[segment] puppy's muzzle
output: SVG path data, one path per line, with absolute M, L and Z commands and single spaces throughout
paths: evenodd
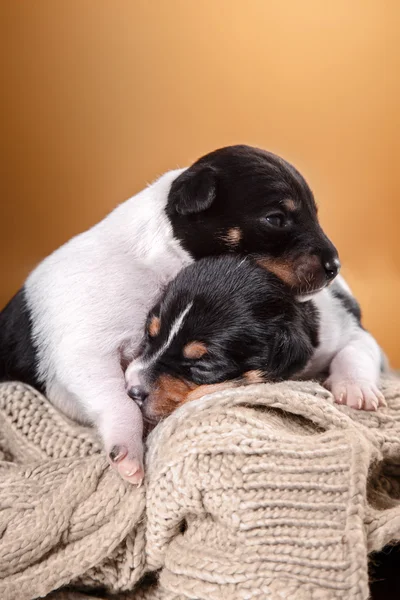
M 128 395 L 133 399 L 140 408 L 142 408 L 144 403 L 148 396 L 148 392 L 146 390 L 143 386 L 138 385 L 132 387 L 127 390 L 128 391 Z
M 312 291 L 323 287 L 333 281 L 339 272 L 341 264 L 337 256 L 328 252 L 326 256 L 322 255 L 314 254 L 303 256 L 294 263 L 294 271 L 296 279 L 299 281 L 305 282 L 305 284 L 299 286 L 306 291 Z
M 328 282 L 332 281 L 338 274 L 341 266 L 339 259 L 336 257 L 329 259 L 324 262 L 323 265 L 325 272 L 325 277 Z

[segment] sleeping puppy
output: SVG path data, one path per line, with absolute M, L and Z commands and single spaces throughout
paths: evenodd
M 267 381 L 272 382 L 297 377 L 313 377 L 330 372 L 326 384 L 332 391 L 336 401 L 357 409 L 374 410 L 386 403 L 378 387 L 382 358 L 380 349 L 372 336 L 361 327 L 359 307 L 346 285 L 337 278 L 331 287 L 325 289 L 308 301 L 299 302 L 288 285 L 250 258 L 225 256 L 216 258 L 206 258 L 183 269 L 168 286 L 163 296 L 149 314 L 138 358 L 129 365 L 125 374 L 128 393 L 141 406 L 147 420 L 154 421 L 166 416 L 181 404 L 218 390 L 245 384 Z
M 137 353 L 146 316 L 164 286 L 186 265 L 205 256 L 232 253 L 255 255 L 300 295 L 306 296 L 324 288 L 337 274 L 340 266 L 336 249 L 325 235 L 318 222 L 316 205 L 310 188 L 294 167 L 275 155 L 249 146 L 233 146 L 214 151 L 187 168 L 166 173 L 152 185 L 125 202 L 98 224 L 71 240 L 48 257 L 31 273 L 23 287 L 0 315 L 0 380 L 16 379 L 30 384 L 44 392 L 53 403 L 71 418 L 97 426 L 111 462 L 123 477 L 133 483 L 140 483 L 143 477 L 142 415 L 138 407 L 125 393 L 124 369 Z

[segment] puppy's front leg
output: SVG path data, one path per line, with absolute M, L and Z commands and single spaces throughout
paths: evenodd
M 378 386 L 380 376 L 382 357 L 381 351 L 377 343 L 369 333 L 362 329 L 358 329 L 344 348 L 339 351 L 333 359 L 330 366 L 330 374 L 325 385 L 332 393 L 337 403 L 344 404 L 356 409 L 375 410 L 380 406 L 386 406 L 385 400 Z
M 133 484 L 140 485 L 144 477 L 143 460 L 143 421 L 141 412 L 137 404 L 126 393 L 124 377 L 117 357 L 109 357 L 94 362 L 92 357 L 86 361 L 84 372 L 75 371 L 74 385 L 68 387 L 78 397 L 83 409 L 97 427 L 102 438 L 107 455 L 111 464 L 123 478 Z

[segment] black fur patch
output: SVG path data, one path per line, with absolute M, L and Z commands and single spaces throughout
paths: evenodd
M 31 316 L 26 302 L 24 287 L 12 298 L 0 314 L 0 381 L 18 380 L 31 385 L 40 391 L 44 392 L 42 383 L 38 379 L 36 371 L 37 359 L 37 352 L 32 337 L 32 327 Z
M 347 293 L 334 284 L 333 285 L 331 291 L 333 296 L 339 300 L 347 312 L 353 315 L 357 321 L 357 323 L 361 326 L 362 315 L 360 306 L 357 300 L 351 295 Z
M 290 164 L 278 156 L 257 148 L 241 145 L 219 149 L 201 158 L 179 176 L 172 184 L 166 210 L 176 236 L 187 250 L 196 258 L 227 252 L 223 239 L 215 235 L 219 230 L 222 234 L 232 228 L 239 227 L 243 234 L 239 250 L 244 253 L 267 254 L 279 258 L 290 250 L 325 253 L 324 260 L 336 257 L 336 250 L 319 226 L 315 201 L 311 190 L 302 175 Z M 286 219 L 286 226 L 279 229 L 270 228 L 264 218 L 272 211 L 281 212 Z M 296 207 L 295 212 L 287 211 L 286 203 L 292 199 Z
M 312 192 L 302 175 L 291 165 L 280 157 L 260 149 L 243 145 L 238 145 L 219 149 L 201 158 L 175 179 L 170 188 L 166 211 L 175 236 L 194 259 L 233 252 L 240 254 L 251 254 L 285 262 L 285 269 L 299 268 L 294 280 L 299 288 L 309 285 L 312 291 L 326 284 L 327 273 L 326 266 L 337 260 L 337 251 L 319 225 L 316 206 Z M 229 232 L 233 230 L 241 231 L 235 245 L 229 244 Z M 299 261 L 314 257 L 312 269 L 299 266 Z
M 312 301 L 308 301 L 303 303 L 302 314 L 303 312 L 303 325 L 307 335 L 309 337 L 313 347 L 315 348 L 320 344 L 319 336 L 319 332 L 320 320 L 317 308 Z
M 191 382 L 197 385 L 214 384 L 241 378 L 247 371 L 258 371 L 264 373 L 266 382 L 287 379 L 302 369 L 311 357 L 318 342 L 318 315 L 311 302 L 299 303 L 290 289 L 278 277 L 264 269 L 251 259 L 226 255 L 199 260 L 183 269 L 168 286 L 160 302 L 151 312 L 160 316 L 161 328 L 157 339 L 147 335 L 142 345 L 142 360 L 150 365 L 143 375 L 147 386 L 152 386 L 162 375 Z M 186 358 L 182 349 L 194 339 L 207 346 L 207 353 L 195 359 Z M 191 306 L 179 330 L 165 349 L 161 350 L 169 337 L 171 329 L 178 318 L 189 305 Z

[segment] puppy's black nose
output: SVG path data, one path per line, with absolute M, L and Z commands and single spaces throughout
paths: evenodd
M 326 279 L 329 281 L 333 280 L 337 275 L 339 271 L 341 266 L 340 262 L 338 258 L 334 258 L 327 261 L 323 264 L 325 272 Z
M 142 406 L 148 395 L 147 391 L 141 386 L 134 386 L 128 390 L 128 395 L 136 402 L 139 407 L 143 407 Z

